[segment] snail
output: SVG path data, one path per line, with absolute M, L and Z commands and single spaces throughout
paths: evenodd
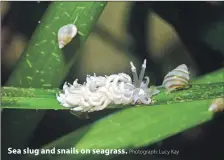
M 68 24 L 62 27 L 58 30 L 58 44 L 60 49 L 61 49 L 69 43 L 70 43 L 73 38 L 77 35 L 78 30 L 76 26 L 77 25 L 72 24 Z
M 180 65 L 168 73 L 164 78 L 162 85 L 164 87 L 170 92 L 175 90 L 184 88 L 188 87 L 188 83 L 190 79 L 190 74 L 186 65 L 185 64 L 181 64 L 183 65 Z
M 214 112 L 223 112 L 224 110 L 224 98 L 219 98 L 215 99 L 209 107 L 209 111 Z

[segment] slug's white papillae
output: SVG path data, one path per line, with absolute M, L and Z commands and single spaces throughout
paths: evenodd
M 162 83 L 163 87 L 164 87 L 170 91 L 180 88 L 186 87 L 187 86 L 190 79 L 189 73 L 190 74 L 186 65 L 185 64 L 181 64 L 183 65 L 180 65 L 166 75 L 164 79 L 163 84 Z
M 215 99 L 209 107 L 209 111 L 214 112 L 219 112 L 224 111 L 224 98 L 219 98 Z
M 60 49 L 67 45 L 67 44 L 71 42 L 71 41 L 76 35 L 78 31 L 77 27 L 73 24 L 70 24 L 66 25 L 60 28 L 58 32 L 58 44 Z
M 65 83 L 63 87 L 63 93 L 59 93 L 59 95 L 57 95 L 57 99 L 62 106 L 71 108 L 72 111 L 91 112 L 101 110 L 112 104 L 123 104 L 121 105 L 130 104 L 151 104 L 151 96 L 160 92 L 155 88 L 157 87 L 152 87 L 148 88 L 149 82 L 149 78 L 145 77 L 146 81 L 144 82 L 142 81 L 144 76 L 146 65 L 146 59 L 142 65 L 142 69 L 140 73 L 139 78 L 137 74 L 136 69 L 131 61 L 131 68 L 133 75 L 134 81 L 132 81 L 131 77 L 124 73 L 115 74 L 108 76 L 99 76 L 97 77 L 94 73 L 94 76 L 87 75 L 86 81 L 83 85 L 79 84 L 77 78 L 73 84 Z

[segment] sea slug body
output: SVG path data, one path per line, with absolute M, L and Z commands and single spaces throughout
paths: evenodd
M 79 84 L 77 79 L 72 83 L 74 84 L 65 83 L 63 87 L 63 91 L 57 95 L 57 99 L 62 106 L 70 108 L 72 111 L 89 112 L 97 111 L 102 110 L 112 104 L 119 104 L 123 105 L 130 104 L 150 104 L 152 100 L 151 99 L 152 96 L 159 93 L 159 90 L 156 89 L 156 87 L 152 87 L 148 88 L 149 82 L 150 81 L 148 77 L 145 77 L 145 82 L 143 79 L 146 67 L 146 59 L 142 65 L 142 69 L 140 73 L 139 78 L 137 74 L 136 69 L 131 61 L 131 68 L 133 75 L 134 80 L 132 81 L 131 77 L 124 73 L 113 74 L 109 76 L 97 76 L 94 74 L 93 76 L 87 75 L 85 84 Z

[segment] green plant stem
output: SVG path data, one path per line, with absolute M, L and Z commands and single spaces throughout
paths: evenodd
M 91 125 L 86 126 L 63 137 L 43 147 L 45 150 L 46 148 L 50 149 L 55 147 L 57 149 L 69 149 L 73 147 L 79 150 L 84 149 L 126 149 L 126 151 L 131 148 L 137 148 L 143 146 L 149 145 L 175 134 L 199 124 L 206 122 L 212 118 L 212 113 L 208 111 L 208 107 L 212 100 L 203 100 L 199 101 L 187 102 L 183 104 L 178 103 L 170 105 L 161 105 L 153 107 L 138 107 L 130 108 L 123 110 L 96 122 Z M 59 160 L 63 159 L 72 160 L 82 160 L 86 159 L 97 160 L 99 159 L 104 160 L 117 155 L 110 155 L 109 157 L 104 155 L 82 154 L 55 154 L 51 155 L 47 154 L 43 155 L 43 154 L 38 156 L 29 156 L 24 160 L 36 160 L 40 159 L 51 160 Z M 79 137 L 79 140 L 76 138 Z
M 56 99 L 56 94 L 60 92 L 59 91 L 58 89 L 53 90 L 47 89 L 36 89 L 32 88 L 28 89 L 23 88 L 3 87 L 2 90 L 2 108 L 26 109 L 55 109 L 53 110 L 62 109 L 67 109 L 69 108 L 62 107 L 58 102 Z M 192 85 L 189 89 L 187 89 L 171 93 L 167 93 L 166 90 L 162 89 L 159 94 L 152 97 L 153 101 L 149 106 L 157 105 L 162 104 L 170 104 L 175 103 L 190 102 L 196 100 L 212 99 L 224 96 L 224 82 L 219 82 L 221 83 L 201 84 L 202 85 L 196 84 Z M 124 108 L 133 107 L 133 105 L 128 105 L 124 106 L 120 105 L 112 105 L 108 108 Z M 147 106 L 145 105 L 140 105 L 143 106 Z

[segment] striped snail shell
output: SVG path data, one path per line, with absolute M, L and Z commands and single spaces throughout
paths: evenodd
M 181 64 L 183 65 L 180 65 L 173 70 L 168 73 L 164 78 L 163 84 L 161 85 L 167 89 L 169 90 L 167 91 L 172 91 L 177 89 L 184 88 L 187 86 L 188 86 L 188 81 L 189 83 L 190 76 L 189 76 L 190 74 L 186 65 L 185 64 Z
M 224 98 L 219 98 L 215 99 L 209 107 L 209 111 L 214 112 L 220 112 L 224 111 Z
M 68 24 L 64 26 L 59 29 L 58 34 L 58 44 L 60 49 L 62 48 L 66 45 L 71 42 L 71 41 L 76 35 L 78 30 L 77 27 L 73 24 Z

